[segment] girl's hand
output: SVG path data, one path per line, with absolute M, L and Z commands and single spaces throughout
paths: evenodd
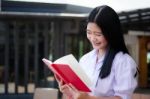
M 61 91 L 65 94 L 72 99 L 88 99 L 88 94 L 87 93 L 78 91 L 72 84 L 65 84 L 65 85 L 61 87 Z
M 78 91 L 72 84 L 69 84 L 69 85 L 71 89 L 70 89 L 72 92 L 73 99 L 88 99 L 88 97 L 89 95 L 85 92 Z
M 59 78 L 60 77 L 54 74 L 55 80 L 56 78 L 57 83 L 59 83 L 61 79 Z
M 60 78 L 56 75 L 54 73 L 54 76 L 58 84 L 58 86 L 61 92 L 61 87 L 63 86 L 63 82 L 61 78 Z
M 88 99 L 88 95 L 89 96 L 86 92 L 81 92 L 76 89 L 72 84 L 63 84 L 63 81 L 56 75 L 54 75 L 56 79 L 56 80 L 58 83 L 60 92 L 61 92 L 66 95 L 69 99 Z
M 64 84 L 62 79 L 60 78 L 56 75 L 54 75 L 55 78 L 58 84 L 58 85 L 60 92 L 61 92 L 67 96 L 67 97 L 71 97 L 68 99 L 72 99 L 71 96 L 70 92 L 67 86 L 67 84 Z

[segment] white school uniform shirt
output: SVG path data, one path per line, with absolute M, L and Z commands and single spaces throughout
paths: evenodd
M 132 94 L 135 89 L 137 85 L 137 80 L 134 76 L 136 72 L 136 68 L 137 66 L 135 62 L 128 54 L 124 54 L 123 52 L 119 52 L 116 54 L 112 64 L 111 72 L 109 76 L 103 79 L 100 78 L 99 75 L 104 59 L 105 55 L 104 55 L 99 59 L 97 63 L 96 64 L 97 56 L 97 52 L 95 49 L 90 52 L 84 55 L 80 60 L 80 65 L 92 81 L 93 83 L 91 87 L 90 85 L 90 89 L 93 91 L 89 94 L 91 94 L 95 96 L 119 96 L 123 99 L 131 99 Z

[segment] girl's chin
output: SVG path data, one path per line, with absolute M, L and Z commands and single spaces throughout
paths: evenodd
M 98 50 L 99 49 L 101 48 L 98 46 L 93 46 L 93 48 Z

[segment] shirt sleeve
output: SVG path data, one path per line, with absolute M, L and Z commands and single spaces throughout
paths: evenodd
M 116 64 L 115 65 L 115 75 L 114 88 L 115 96 L 119 96 L 123 99 L 131 99 L 132 94 L 135 89 L 137 85 L 137 81 L 136 77 L 134 77 L 135 74 L 137 70 L 137 68 L 136 70 L 137 66 L 133 59 L 127 54 L 122 54 L 122 56 L 115 60 Z

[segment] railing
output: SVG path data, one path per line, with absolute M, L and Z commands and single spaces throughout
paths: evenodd
M 26 93 L 30 92 L 28 87 L 29 82 L 32 86 L 36 87 L 40 86 L 44 87 L 44 86 L 47 82 L 46 78 L 49 75 L 47 71 L 48 71 L 46 67 L 44 67 L 42 61 L 40 60 L 44 57 L 49 58 L 52 49 L 51 46 L 51 32 L 52 22 L 28 21 L 19 21 L 14 20 L 8 21 L 4 20 L 6 21 L 0 21 L 1 29 L 0 33 L 1 35 L 1 41 L 4 43 L 1 43 L 1 67 L 1 75 L 2 76 L 1 86 L 5 85 L 4 86 L 4 93 L 8 95 L 10 87 L 14 87 L 14 93 L 19 93 L 19 88 L 23 86 L 24 93 Z M 43 85 L 40 84 L 43 83 Z M 50 86 L 53 87 L 55 86 Z M 2 88 L 1 91 L 3 90 Z
M 69 33 L 64 33 L 62 29 L 63 24 L 62 20 L 55 20 L 45 19 L 40 21 L 40 19 L 29 19 L 25 19 L 17 18 L 19 19 L 13 18 L 15 19 L 7 18 L 3 18 L 3 21 L 0 17 L 0 71 L 2 71 L 0 74 L 0 79 L 3 78 L 0 81 L 0 93 L 4 94 L 8 94 L 12 93 L 16 94 L 23 93 L 27 94 L 28 93 L 33 93 L 35 88 L 38 87 L 49 87 L 56 88 L 57 86 L 56 82 L 53 77 L 53 75 L 43 63 L 42 61 L 41 61 L 43 57 L 48 58 L 51 60 L 54 60 L 66 54 L 73 53 L 76 57 L 78 59 L 91 48 L 87 42 L 86 35 L 86 33 L 79 29 L 80 33 L 73 34 Z

